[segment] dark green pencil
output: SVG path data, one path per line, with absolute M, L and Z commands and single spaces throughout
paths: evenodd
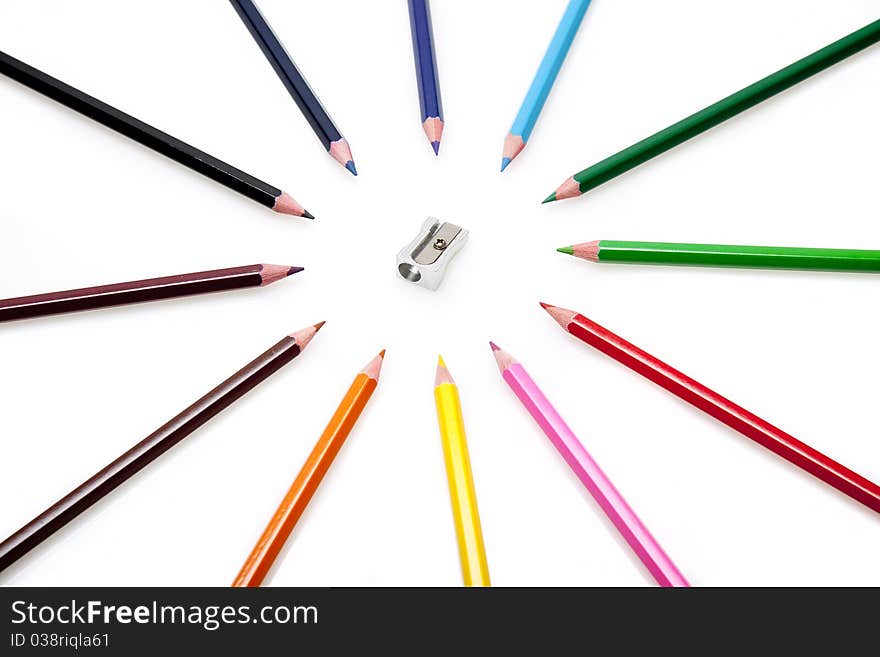
M 880 19 L 723 99 L 631 146 L 583 170 L 568 179 L 543 201 L 544 203 L 576 197 L 598 186 L 736 115 L 858 52 L 880 41 Z
M 601 240 L 556 249 L 561 252 L 594 262 L 734 267 L 865 272 L 880 272 L 880 250 L 839 249 L 674 243 Z

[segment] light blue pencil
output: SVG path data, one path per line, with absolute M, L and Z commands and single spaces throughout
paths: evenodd
M 502 172 L 510 163 L 524 148 L 539 116 L 589 5 L 591 0 L 570 0 L 563 16 L 552 39 L 504 143 L 501 167 Z

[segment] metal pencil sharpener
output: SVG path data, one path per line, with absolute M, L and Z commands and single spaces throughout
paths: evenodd
M 435 291 L 442 281 L 448 264 L 467 241 L 468 231 L 456 225 L 430 217 L 423 224 L 417 237 L 400 251 L 397 256 L 397 267 L 399 275 L 405 280 Z

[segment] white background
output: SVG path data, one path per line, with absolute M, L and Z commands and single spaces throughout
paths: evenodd
M 880 113 L 880 49 L 875 46 L 578 200 L 541 206 L 540 201 L 570 174 L 878 18 L 876 0 L 594 1 L 528 146 L 503 175 L 498 172 L 502 142 L 566 2 L 433 2 L 433 14 L 446 123 L 439 159 L 434 157 L 420 125 L 405 1 L 260 2 L 260 6 L 349 141 L 361 176 L 353 178 L 325 153 L 231 6 L 218 0 L 137 2 L 4 0 L 0 5 L 1 49 L 288 191 L 318 217 L 314 222 L 278 215 L 5 78 L 0 79 L 0 298 L 258 262 L 302 265 L 307 271 L 270 287 L 0 325 L 0 536 L 8 535 L 286 334 L 311 322 L 328 321 L 307 352 L 0 575 L 0 584 L 19 585 L 226 585 L 232 580 L 357 371 L 382 347 L 389 349 L 379 388 L 292 536 L 267 585 L 459 585 L 461 580 L 432 392 L 436 355 L 442 352 L 460 388 L 491 576 L 496 585 L 653 585 L 653 581 L 500 378 L 486 342 L 492 338 L 522 361 L 679 567 L 694 585 L 880 585 L 880 517 L 562 332 L 537 305 L 539 299 L 578 310 L 874 481 L 880 480 L 880 436 L 877 427 L 879 278 L 869 275 L 592 265 L 554 252 L 556 246 L 601 238 L 878 248 L 877 118 Z M 472 235 L 436 294 L 396 279 L 394 257 L 429 213 L 463 225 Z

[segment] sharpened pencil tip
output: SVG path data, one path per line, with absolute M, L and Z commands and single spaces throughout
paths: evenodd
M 438 141 L 432 141 L 431 144 L 432 147 L 436 156 L 440 155 L 439 154 L 440 142 Z
M 316 331 L 318 331 L 323 327 L 326 322 L 324 321 L 322 321 L 318 323 L 313 325 Z
M 288 271 L 286 275 L 289 276 L 295 274 L 304 270 L 304 268 L 303 267 L 291 266 Z
M 345 164 L 345 168 L 351 172 L 354 176 L 358 176 L 357 170 L 353 161 L 354 160 L 348 160 Z
M 502 160 L 500 170 L 501 172 L 505 171 L 505 170 L 512 160 L 511 158 L 507 157 L 503 157 Z
M 556 201 L 556 192 L 553 192 L 547 197 L 542 201 L 542 205 L 547 203 Z
M 304 209 L 303 212 L 302 217 L 314 220 L 315 218 L 310 212 Z
M 567 246 L 565 247 L 560 247 L 556 249 L 556 251 L 562 253 L 570 255 L 574 255 L 574 251 L 572 246 Z
M 385 349 L 382 349 L 379 354 L 380 358 L 381 356 L 384 360 L 384 358 L 386 351 Z
M 493 352 L 495 351 L 499 351 L 500 349 L 500 347 L 493 342 L 489 340 L 489 344 Z
M 551 305 L 544 302 L 539 302 L 539 304 L 543 309 L 547 310 L 552 307 Z
M 442 357 L 438 355 L 438 362 L 435 375 L 435 387 L 448 383 L 454 385 L 454 381 Z

